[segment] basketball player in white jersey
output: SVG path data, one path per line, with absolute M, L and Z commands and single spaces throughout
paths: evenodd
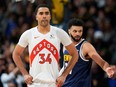
M 50 25 L 51 14 L 50 13 L 50 8 L 46 5 L 42 5 L 39 5 L 36 10 L 36 19 L 38 23 L 38 25 L 37 26 L 26 31 L 22 34 L 17 45 L 16 46 L 13 52 L 13 59 L 16 64 L 24 77 L 25 81 L 28 86 L 29 87 L 56 87 L 62 85 L 64 82 L 66 77 L 77 61 L 78 59 L 78 54 L 74 45 L 70 39 L 67 33 L 61 29 L 58 28 Z M 61 43 L 65 46 L 72 58 L 68 66 L 62 74 L 63 75 L 58 76 L 59 70 L 59 55 L 60 43 Z M 28 46 L 30 62 L 30 69 L 28 74 L 28 72 L 23 65 L 23 63 L 20 57 L 24 50 L 27 46 Z

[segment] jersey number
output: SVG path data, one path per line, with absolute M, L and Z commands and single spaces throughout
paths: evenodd
M 41 59 L 39 62 L 41 64 L 45 64 L 43 63 L 48 62 L 50 65 L 52 61 L 52 59 L 50 57 L 51 53 L 50 55 L 49 53 L 45 59 L 45 54 L 39 54 L 39 55 Z

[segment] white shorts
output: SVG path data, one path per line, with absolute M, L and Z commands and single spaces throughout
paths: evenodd
M 26 86 L 29 87 L 59 87 L 54 83 L 48 83 L 50 84 L 46 83 L 31 83 L 33 84 Z

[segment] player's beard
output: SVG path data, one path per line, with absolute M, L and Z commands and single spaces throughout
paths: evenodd
M 48 26 L 48 20 L 42 20 L 41 22 L 41 26 L 45 27 Z
M 73 41 L 78 42 L 81 40 L 82 36 L 77 36 L 80 38 L 76 39 L 75 40 L 75 36 L 74 38 L 70 33 L 70 35 Z

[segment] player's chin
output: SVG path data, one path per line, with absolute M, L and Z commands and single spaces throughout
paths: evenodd
M 47 27 L 48 25 L 49 24 L 45 23 L 41 25 L 44 27 Z
M 75 39 L 77 42 L 81 40 L 81 37 L 75 37 Z
M 81 41 L 79 39 L 75 39 L 76 43 L 77 42 Z

